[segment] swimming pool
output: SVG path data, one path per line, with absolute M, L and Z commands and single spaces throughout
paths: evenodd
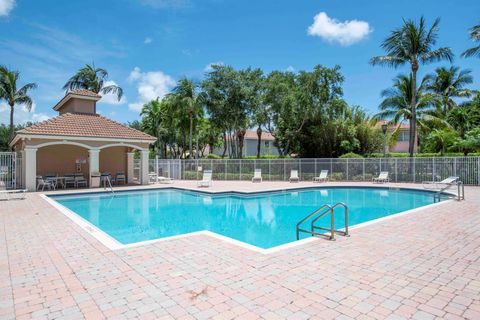
M 323 204 L 346 203 L 349 208 L 349 225 L 351 226 L 438 202 L 433 193 L 419 190 L 382 188 L 354 187 L 326 187 L 324 188 L 311 188 L 249 194 L 231 193 L 214 194 L 170 188 L 166 189 L 154 189 L 138 191 L 117 192 L 115 198 L 107 193 L 98 193 L 49 196 L 53 199 L 102 231 L 123 245 L 206 230 L 261 248 L 266 249 L 296 241 L 296 223 Z M 344 224 L 343 209 L 335 211 L 335 228 L 342 228 Z M 328 227 L 329 219 L 325 217 L 316 225 Z M 301 238 L 310 237 L 307 233 Z

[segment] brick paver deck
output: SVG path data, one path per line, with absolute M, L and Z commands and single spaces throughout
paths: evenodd
M 340 237 L 335 243 L 320 239 L 297 247 L 265 255 L 207 236 L 194 236 L 114 251 L 110 250 L 54 208 L 37 194 L 29 194 L 26 200 L 0 202 L 0 319 L 100 319 L 104 318 L 179 319 L 420 319 L 480 319 L 480 188 L 466 188 L 467 201 L 451 202 L 353 230 L 350 238 Z M 253 184 L 234 182 L 235 188 L 241 190 L 283 187 L 292 185 L 277 183 Z M 232 187 L 232 183 L 217 182 L 213 190 L 226 190 Z M 177 182 L 173 185 L 193 188 L 194 182 Z

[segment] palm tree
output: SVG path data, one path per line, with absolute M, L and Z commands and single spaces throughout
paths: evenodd
M 480 45 L 477 46 L 469 49 L 462 53 L 462 57 L 469 57 L 476 56 L 480 58 Z M 477 25 L 472 27 L 469 31 L 470 31 L 470 38 L 475 42 L 479 42 L 480 40 L 480 25 Z
M 411 20 L 404 20 L 403 25 L 391 32 L 390 36 L 385 39 L 381 45 L 387 54 L 383 56 L 374 57 L 369 61 L 373 65 L 383 65 L 390 66 L 395 68 L 408 63 L 410 66 L 412 75 L 411 88 L 412 93 L 411 96 L 410 107 L 411 113 L 409 151 L 411 158 L 413 155 L 416 131 L 416 116 L 417 95 L 415 91 L 417 90 L 417 74 L 420 63 L 425 64 L 436 61 L 447 60 L 452 61 L 453 54 L 450 48 L 445 47 L 433 49 L 437 39 L 440 19 L 436 19 L 431 27 L 427 28 L 424 17 L 421 17 L 418 23 Z
M 430 77 L 423 78 L 418 88 L 412 91 L 413 74 L 408 75 L 410 76 L 402 75 L 397 76 L 394 80 L 393 87 L 382 91 L 382 97 L 384 98 L 379 107 L 381 111 L 374 116 L 374 120 L 389 119 L 391 124 L 399 124 L 406 121 L 410 122 L 410 129 L 414 121 L 420 128 L 428 128 L 428 123 L 433 122 L 443 122 L 431 114 L 432 109 L 437 102 L 435 95 L 426 93 L 426 88 Z M 412 107 L 411 103 L 413 92 L 416 94 L 415 100 L 416 104 Z M 415 121 L 413 119 L 413 113 L 412 108 L 416 113 Z M 413 137 L 414 143 L 416 143 L 416 137 Z M 412 141 L 412 137 L 409 138 L 410 141 Z M 411 129 L 409 134 L 412 134 Z M 396 136 L 395 132 L 393 136 Z
M 201 111 L 202 102 L 201 104 L 202 97 L 198 93 L 198 85 L 194 81 L 184 78 L 178 81 L 177 86 L 173 89 L 172 96 L 179 111 L 188 114 L 189 124 L 189 158 L 192 159 L 193 149 L 192 143 L 193 135 L 193 129 L 194 119 L 198 117 Z
M 34 83 L 26 83 L 22 88 L 17 89 L 17 83 L 21 74 L 17 71 L 10 70 L 4 66 L 0 66 L 0 101 L 1 99 L 5 100 L 10 107 L 10 113 L 9 142 L 13 139 L 15 131 L 14 122 L 14 113 L 15 105 L 23 105 L 30 111 L 32 107 L 33 103 L 32 98 L 28 95 L 28 91 L 36 88 L 38 86 Z
M 75 75 L 71 77 L 63 87 L 64 90 L 83 89 L 91 91 L 98 94 L 99 93 L 105 94 L 112 93 L 117 95 L 118 102 L 122 98 L 123 94 L 123 89 L 116 85 L 111 85 L 105 86 L 108 77 L 108 73 L 105 69 L 101 68 L 97 68 L 93 65 L 86 64 L 83 68 L 79 69 Z
M 428 86 L 428 90 L 438 95 L 441 100 L 441 105 L 439 115 L 443 114 L 444 117 L 452 109 L 457 106 L 453 98 L 468 97 L 473 93 L 470 89 L 465 89 L 465 85 L 473 83 L 473 78 L 470 70 L 461 70 L 457 67 L 452 66 L 448 68 L 444 67 L 437 68 L 434 75 L 431 75 L 431 80 Z

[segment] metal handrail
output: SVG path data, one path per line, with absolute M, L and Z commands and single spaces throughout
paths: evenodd
M 348 225 L 348 207 L 344 202 L 340 202 L 332 206 L 326 204 L 322 206 L 313 212 L 308 215 L 296 224 L 296 232 L 297 240 L 299 240 L 299 236 L 300 232 L 310 233 L 312 236 L 316 235 L 325 236 L 325 234 L 314 231 L 317 230 L 324 230 L 330 232 L 329 240 L 335 240 L 335 232 L 345 236 L 349 236 Z M 339 207 L 343 205 L 345 214 L 345 231 L 335 229 L 334 212 L 335 208 Z M 330 228 L 315 226 L 315 222 L 327 214 L 330 213 Z M 319 215 L 313 219 L 310 225 L 310 230 L 307 230 L 300 228 L 301 224 L 316 215 Z M 322 212 L 320 212 L 326 208 L 328 209 Z
M 112 184 L 111 183 L 110 177 L 108 176 L 106 176 L 105 179 L 108 183 L 109 189 L 110 187 L 110 192 L 111 192 L 114 197 L 115 195 Z M 104 185 L 104 190 L 108 189 L 107 188 L 106 182 Z

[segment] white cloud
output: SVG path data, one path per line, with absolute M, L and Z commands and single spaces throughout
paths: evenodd
M 127 103 L 127 100 L 125 95 L 123 95 L 119 102 L 117 95 L 112 93 L 106 94 L 105 95 L 100 93 L 101 96 L 102 94 L 102 99 L 99 101 L 102 103 L 110 104 L 111 105 L 121 105 Z M 106 81 L 104 84 L 104 86 L 116 85 L 118 84 L 113 81 Z
M 23 124 L 27 122 L 39 122 L 44 121 L 50 118 L 47 114 L 41 113 L 35 113 L 36 106 L 34 102 L 32 106 L 30 113 L 27 108 L 23 106 L 16 106 L 14 113 L 14 124 Z M 9 124 L 10 111 L 10 107 L 4 103 L 0 103 L 0 123 Z
M 14 8 L 15 4 L 15 0 L 0 0 L 0 16 L 8 16 L 12 9 Z
M 146 37 L 144 40 L 144 44 L 149 44 L 153 42 L 153 39 L 149 37 Z
M 291 66 L 288 66 L 285 70 L 285 71 L 290 72 L 294 72 L 295 70 L 295 68 L 294 67 L 290 65 Z
M 140 111 L 143 105 L 148 102 L 157 98 L 157 97 L 162 98 L 168 93 L 169 93 L 176 84 L 176 81 L 171 76 L 167 75 L 161 71 L 142 72 L 140 68 L 135 67 L 130 74 L 128 78 L 129 82 L 137 84 L 138 97 L 136 102 L 129 104 L 129 108 L 133 111 Z
M 366 37 L 373 31 L 368 22 L 365 21 L 355 20 L 346 21 L 342 22 L 329 17 L 325 12 L 321 12 L 315 16 L 313 24 L 308 29 L 308 35 L 317 36 L 329 42 L 338 43 L 343 46 L 348 46 L 360 41 Z
M 211 72 L 213 70 L 212 66 L 216 65 L 220 66 L 224 66 L 225 65 L 224 62 L 220 61 L 216 61 L 218 62 L 213 62 L 208 64 L 208 65 L 205 66 L 204 71 L 207 72 Z

